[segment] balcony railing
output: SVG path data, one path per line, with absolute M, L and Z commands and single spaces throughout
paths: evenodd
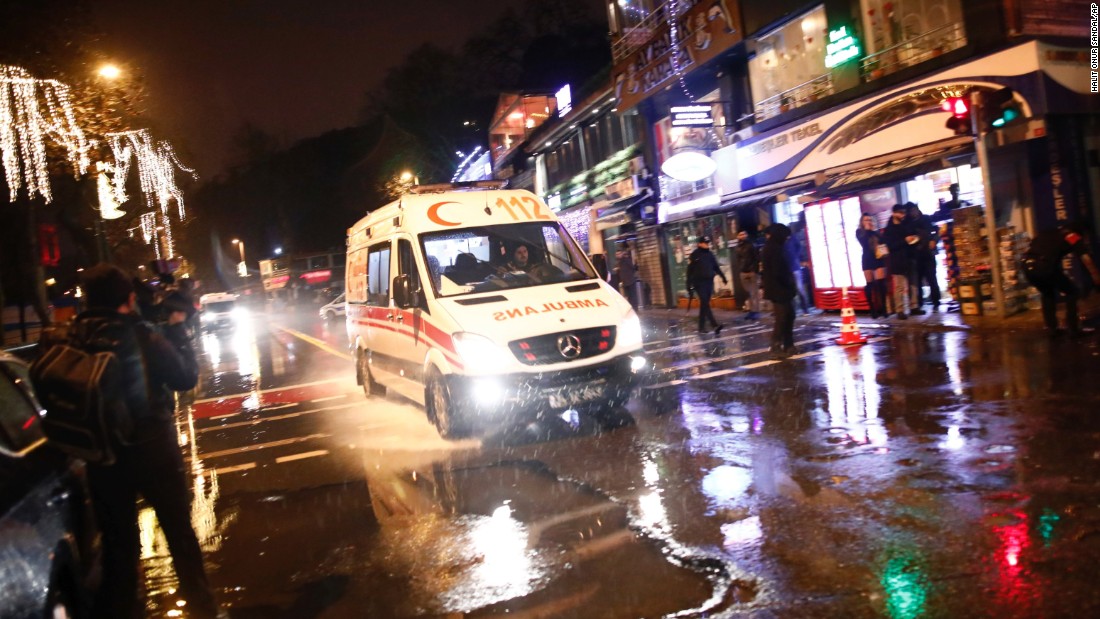
M 659 177 L 660 192 L 661 192 L 660 198 L 665 201 L 679 198 L 703 190 L 712 188 L 716 185 L 713 176 L 697 181 L 680 181 L 666 175 L 662 174 Z
M 827 73 L 761 101 L 755 105 L 755 116 L 756 122 L 760 122 L 834 93 L 834 87 L 831 73 Z
M 870 81 L 920 63 L 964 46 L 967 42 L 962 23 L 952 23 L 907 40 L 899 44 L 863 58 L 860 62 L 860 70 L 863 81 Z
M 666 27 L 666 14 L 669 9 L 669 5 L 680 0 L 670 0 L 661 4 L 648 14 L 633 23 L 626 26 L 620 36 L 612 42 L 613 62 L 618 62 L 626 58 L 652 38 L 653 34 L 661 28 Z

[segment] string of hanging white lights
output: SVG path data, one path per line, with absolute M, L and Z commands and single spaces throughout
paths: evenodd
M 40 196 L 48 203 L 52 201 L 47 155 L 47 139 L 51 139 L 64 149 L 77 177 L 86 173 L 90 164 L 90 152 L 95 143 L 87 139 L 77 122 L 68 85 L 56 80 L 34 78 L 28 71 L 16 66 L 0 65 L 0 163 L 3 167 L 12 202 L 25 186 L 28 197 Z M 97 169 L 101 216 L 109 220 L 123 215 L 118 205 L 128 200 L 125 187 L 132 161 L 136 160 L 141 190 L 150 212 L 142 214 L 140 227 L 146 243 L 152 244 L 158 258 L 174 256 L 174 241 L 168 209 L 174 200 L 181 222 L 186 216 L 183 194 L 176 182 L 176 169 L 194 176 L 194 170 L 182 164 L 168 141 L 155 141 L 147 130 L 142 129 L 107 134 L 115 161 L 113 165 L 101 162 Z
M 175 174 L 177 169 L 194 176 L 194 170 L 182 164 L 168 142 L 154 140 L 147 128 L 107 134 L 115 160 L 114 183 L 117 201 L 121 203 L 126 200 L 125 185 L 131 163 L 135 158 L 137 162 L 140 185 L 148 207 L 166 213 L 170 203 L 175 200 L 180 220 L 185 219 L 185 206 L 182 192 L 176 183 Z
M 46 152 L 46 138 L 50 137 L 64 148 L 77 176 L 85 174 L 90 163 L 89 152 L 93 145 L 86 137 L 76 121 L 69 90 L 65 84 L 55 80 L 37 79 L 20 67 L 0 65 L 0 164 L 4 169 L 11 201 L 17 199 L 19 190 L 25 186 L 29 197 L 41 196 L 47 203 L 52 201 Z
M 174 241 L 168 208 L 172 201 L 176 203 L 179 219 L 183 220 L 186 215 L 183 194 L 176 183 L 176 169 L 181 170 L 194 176 L 194 170 L 182 164 L 167 141 L 155 141 L 147 129 L 140 129 L 108 134 L 108 139 L 115 158 L 113 184 L 116 201 L 120 203 L 126 200 L 125 184 L 133 160 L 137 161 L 139 181 L 146 205 L 152 211 L 142 216 L 143 235 L 148 243 L 152 242 L 157 258 L 174 255 Z M 159 209 L 164 236 L 163 245 L 157 232 L 156 213 Z

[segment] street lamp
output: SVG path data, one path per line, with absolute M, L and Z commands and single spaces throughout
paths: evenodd
M 109 80 L 117 79 L 122 73 L 120 68 L 114 64 L 106 63 L 108 64 L 101 65 L 97 72 L 99 76 Z
M 248 274 L 245 259 L 245 251 L 244 242 L 236 238 L 231 240 L 233 244 L 239 246 L 240 258 L 240 262 L 238 266 L 238 273 L 240 277 L 244 278 L 248 276 Z

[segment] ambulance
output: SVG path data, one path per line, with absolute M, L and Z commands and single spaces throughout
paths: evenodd
M 420 404 L 443 438 L 457 438 L 519 420 L 557 414 L 586 413 L 601 420 L 626 403 L 647 362 L 643 354 L 641 323 L 627 301 L 598 276 L 587 256 L 543 201 L 526 190 L 504 190 L 499 182 L 482 182 L 422 186 L 369 214 L 348 230 L 346 273 L 346 327 L 356 363 L 357 380 L 368 396 L 391 391 Z

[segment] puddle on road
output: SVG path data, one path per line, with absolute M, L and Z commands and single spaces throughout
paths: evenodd
M 400 567 L 408 577 L 407 608 L 396 609 L 400 615 L 464 613 L 476 616 L 523 612 L 541 616 L 600 617 L 663 616 L 689 610 L 699 612 L 720 607 L 731 597 L 745 598 L 744 591 L 732 591 L 729 573 L 720 561 L 686 557 L 631 528 L 626 507 L 581 484 L 561 480 L 536 462 L 508 462 L 485 466 L 454 469 L 435 467 L 430 470 L 369 477 L 372 502 L 382 530 L 378 552 L 384 564 Z

